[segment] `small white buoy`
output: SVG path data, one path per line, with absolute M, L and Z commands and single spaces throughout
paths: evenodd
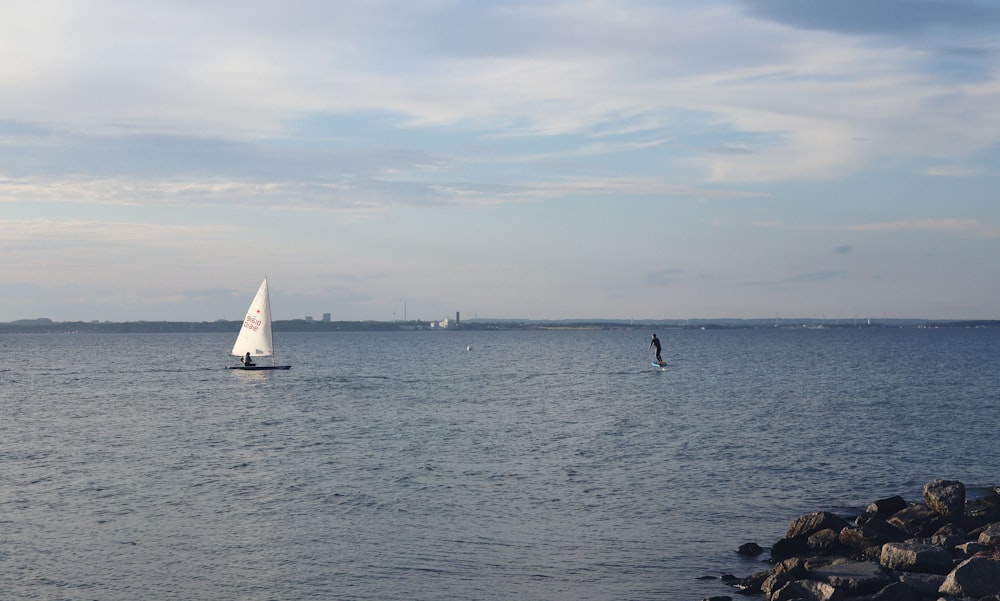
M 468 345 L 466 350 L 469 351 L 473 350 L 472 349 L 472 346 L 470 345 Z

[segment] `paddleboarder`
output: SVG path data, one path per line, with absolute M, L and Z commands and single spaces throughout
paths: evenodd
M 661 356 L 661 349 L 662 351 L 661 343 L 656 334 L 655 333 L 651 335 L 651 340 L 650 344 L 648 348 L 653 348 L 655 345 L 655 357 L 659 365 L 662 366 L 664 363 Z

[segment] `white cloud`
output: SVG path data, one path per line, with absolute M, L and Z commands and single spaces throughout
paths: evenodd
M 1000 238 L 1000 226 L 983 224 L 975 220 L 947 218 L 943 219 L 905 220 L 901 221 L 860 224 L 852 225 L 848 229 L 861 232 L 906 232 L 910 231 L 954 233 L 976 238 L 987 238 L 991 239 Z

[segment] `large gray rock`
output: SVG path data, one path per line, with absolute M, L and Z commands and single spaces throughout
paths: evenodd
M 787 573 L 779 573 L 771 572 L 760 585 L 760 592 L 765 599 L 769 599 L 780 589 L 789 583 L 797 579 Z
M 931 509 L 925 504 L 914 504 L 896 513 L 888 520 L 888 524 L 892 525 L 906 533 L 910 537 L 928 537 L 947 523 L 947 518 Z
M 773 569 L 773 573 L 782 573 L 789 574 L 795 580 L 800 580 L 808 578 L 808 573 L 806 568 L 807 562 L 800 558 L 790 558 L 776 564 Z
M 890 516 L 899 511 L 907 507 L 907 504 L 903 497 L 897 495 L 895 496 L 878 500 L 872 503 L 867 507 L 867 511 L 873 513 L 878 513 L 886 516 Z
M 934 480 L 925 484 L 923 490 L 923 496 L 926 504 L 934 511 L 944 516 L 951 517 L 959 517 L 963 515 L 965 510 L 966 490 L 962 482 L 951 480 Z
M 897 574 L 898 581 L 910 588 L 918 597 L 925 598 L 937 598 L 939 590 L 945 579 L 945 575 L 902 572 Z
M 809 591 L 799 583 L 794 581 L 789 582 L 766 597 L 768 601 L 788 601 L 811 600 Z
M 890 523 L 888 518 L 882 514 L 870 512 L 866 512 L 859 515 L 856 519 L 856 524 L 859 526 L 869 528 L 875 531 L 885 539 L 880 543 L 896 541 L 899 542 L 906 540 L 910 535 L 897 526 Z
M 837 589 L 829 584 L 812 580 L 800 580 L 796 582 L 809 592 L 811 596 L 819 601 L 839 601 L 845 598 L 844 592 Z
M 971 500 L 966 504 L 964 517 L 962 521 L 963 527 L 967 532 L 981 527 L 992 522 L 996 522 L 1000 521 L 1000 495 L 994 494 L 989 496 Z
M 739 546 L 736 551 L 738 554 L 750 556 L 755 556 L 761 554 L 764 549 L 754 542 L 748 542 L 750 543 L 745 543 Z
M 880 591 L 871 597 L 871 601 L 919 601 L 916 593 L 909 587 L 902 583 L 896 582 L 885 587 Z
M 910 572 L 916 572 L 938 574 L 946 574 L 952 570 L 953 562 L 950 553 L 943 547 L 928 544 L 908 542 L 893 542 L 883 545 L 880 557 L 880 564 L 885 568 Z
M 784 537 L 790 539 L 800 537 L 807 537 L 821 530 L 828 529 L 834 530 L 838 532 L 843 528 L 849 525 L 846 520 L 829 512 L 822 511 L 800 516 L 792 521 Z
M 974 557 L 960 563 L 946 578 L 938 591 L 942 594 L 957 597 L 965 597 L 980 598 L 1000 592 L 1000 562 L 978 557 Z
M 771 545 L 770 553 L 772 561 L 777 561 L 802 555 L 808 555 L 810 551 L 808 545 L 808 538 L 804 536 L 798 536 L 796 537 L 780 539 Z
M 848 527 L 841 530 L 838 537 L 840 543 L 846 547 L 859 551 L 863 551 L 872 547 L 880 546 L 889 541 L 887 537 L 874 528 L 867 526 L 857 526 L 853 527 Z
M 877 592 L 892 582 L 891 576 L 875 561 L 859 562 L 843 559 L 832 562 L 809 570 L 811 579 L 825 582 L 843 591 L 849 595 L 859 595 Z
M 977 542 L 983 545 L 1000 545 L 1000 522 L 990 524 L 980 531 Z
M 838 531 L 828 528 L 817 531 L 807 538 L 807 544 L 810 550 L 816 553 L 825 554 L 833 554 L 841 547 L 840 543 L 838 539 Z

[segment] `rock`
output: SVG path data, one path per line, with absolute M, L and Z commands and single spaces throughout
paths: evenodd
M 1000 522 L 1000 495 L 996 494 L 970 501 L 966 505 L 963 521 L 963 527 L 968 531 L 976 529 L 992 522 Z
M 872 547 L 879 547 L 889 541 L 885 536 L 879 533 L 876 529 L 866 526 L 856 526 L 842 529 L 838 536 L 839 542 L 846 547 L 852 549 L 859 551 L 864 551 Z
M 892 582 L 891 576 L 877 563 L 872 561 L 858 562 L 847 560 L 836 560 L 830 564 L 810 570 L 810 577 L 815 580 L 823 581 L 843 591 L 849 595 L 867 594 L 876 592 Z
M 749 595 L 758 594 L 762 592 L 762 583 L 771 575 L 772 571 L 761 571 L 753 574 L 745 578 L 739 580 L 733 584 L 742 594 Z
M 806 561 L 800 558 L 790 558 L 776 564 L 773 571 L 775 573 L 780 573 L 789 574 L 793 580 L 800 580 L 808 578 L 808 572 L 806 566 Z
M 925 598 L 936 598 L 939 590 L 945 579 L 945 575 L 902 572 L 897 575 L 898 581 L 904 584 L 912 590 L 918 597 Z
M 767 597 L 768 601 L 786 601 L 811 600 L 810 594 L 808 590 L 797 582 L 792 581 L 785 584 L 780 588 L 774 591 L 771 595 Z
M 838 537 L 838 531 L 827 528 L 816 532 L 808 537 L 807 542 L 808 548 L 814 552 L 824 554 L 830 554 L 834 553 L 839 549 L 840 545 Z
M 901 496 L 898 495 L 884 499 L 878 500 L 870 504 L 867 508 L 868 512 L 881 514 L 888 517 L 907 507 L 906 501 Z
M 761 554 L 764 549 L 754 542 L 751 542 L 740 545 L 736 551 L 739 555 L 754 556 Z
M 993 545 L 1000 544 L 1000 522 L 990 524 L 980 531 L 977 542 L 985 546 L 988 545 Z
M 807 554 L 809 550 L 807 537 L 802 536 L 780 539 L 771 546 L 771 559 L 776 561 L 800 555 Z
M 924 503 L 908 504 L 898 496 L 874 502 L 852 524 L 832 513 L 824 511 L 799 516 L 790 523 L 785 536 L 771 547 L 772 569 L 743 579 L 730 577 L 728 582 L 745 595 L 762 594 L 765 601 L 927 601 L 1000 601 L 1000 493 L 966 502 L 964 485 L 957 481 L 935 480 L 924 485 Z M 746 543 L 736 550 L 742 555 L 755 555 L 765 550 L 754 543 Z
M 938 591 L 942 594 L 957 597 L 971 597 L 976 599 L 997 593 L 1000 589 L 1000 562 L 977 557 L 973 557 L 962 562 L 948 575 Z
M 948 523 L 937 530 L 933 535 L 933 537 L 959 537 L 964 540 L 968 538 L 968 534 L 964 529 L 953 523 Z
M 945 548 L 928 544 L 906 542 L 902 543 L 891 542 L 883 545 L 879 562 L 884 568 L 914 572 L 941 574 L 946 574 L 952 570 L 953 562 L 950 554 Z
M 911 537 L 927 537 L 947 523 L 947 518 L 923 504 L 914 504 L 898 512 L 888 519 L 888 523 L 898 528 Z
M 790 539 L 802 536 L 807 537 L 823 529 L 832 529 L 838 532 L 843 528 L 849 525 L 844 519 L 829 512 L 822 511 L 800 516 L 792 521 L 786 533 L 785 538 Z
M 871 597 L 871 601 L 917 601 L 917 596 L 914 591 L 904 584 L 897 582 L 888 585 Z
M 762 594 L 765 599 L 770 599 L 774 597 L 779 590 L 788 584 L 798 579 L 788 573 L 773 572 L 762 582 L 760 589 Z
M 944 516 L 951 517 L 959 517 L 964 515 L 966 495 L 966 490 L 964 484 L 958 481 L 948 480 L 934 480 L 925 484 L 923 490 L 923 496 L 926 504 L 934 511 Z
M 985 547 L 976 542 L 967 542 L 955 546 L 954 551 L 960 558 L 968 558 L 981 552 L 985 549 Z
M 826 583 L 810 580 L 800 580 L 796 582 L 809 592 L 811 596 L 819 601 L 839 601 L 845 597 L 844 593 L 831 585 Z
M 900 542 L 904 541 L 909 535 L 897 526 L 890 523 L 889 518 L 877 513 L 866 512 L 859 515 L 856 520 L 857 525 L 875 530 L 881 537 L 885 539 L 882 543 L 895 541 Z

